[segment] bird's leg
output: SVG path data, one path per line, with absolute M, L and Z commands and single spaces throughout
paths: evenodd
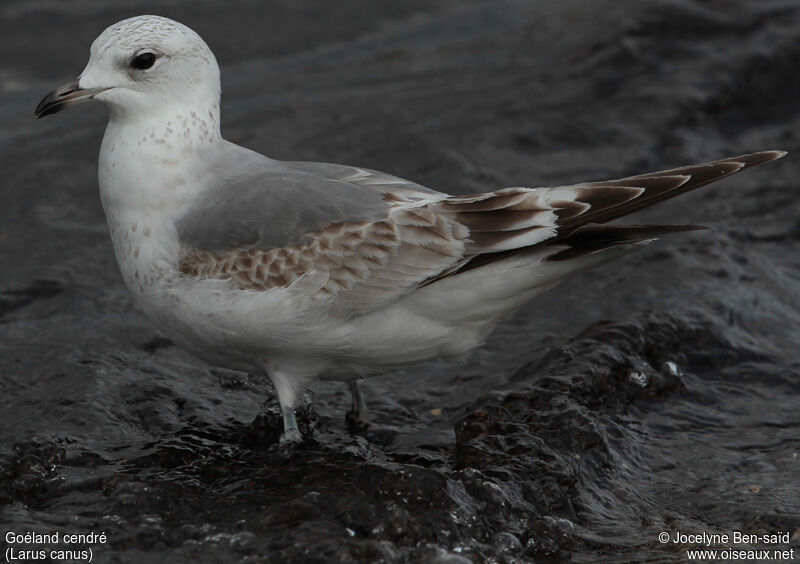
M 358 428 L 366 428 L 369 424 L 369 413 L 365 397 L 359 386 L 358 381 L 353 381 L 349 384 L 352 396 L 352 409 L 346 415 L 346 422 L 349 427 Z
M 281 404 L 281 407 L 283 419 L 284 430 L 280 438 L 280 442 L 281 444 L 302 442 L 303 438 L 297 423 L 294 410 L 288 406 Z
M 296 399 L 297 390 L 288 374 L 278 369 L 277 366 L 268 366 L 264 366 L 264 371 L 272 382 L 276 392 L 281 409 L 284 428 L 279 440 L 281 444 L 300 443 L 304 439 L 297 424 L 294 407 L 296 403 Z

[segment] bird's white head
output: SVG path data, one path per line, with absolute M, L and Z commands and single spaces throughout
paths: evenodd
M 216 59 L 207 45 L 197 33 L 182 24 L 164 17 L 145 15 L 124 20 L 107 28 L 92 44 L 88 64 L 77 80 L 54 91 L 44 98 L 37 108 L 35 114 L 37 118 L 57 112 L 68 106 L 91 99 L 102 102 L 109 107 L 112 120 L 121 122 L 134 117 L 138 120 L 163 117 L 176 107 L 192 114 L 219 130 L 220 74 Z

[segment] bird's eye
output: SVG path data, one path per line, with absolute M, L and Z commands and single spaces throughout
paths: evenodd
M 136 69 L 143 70 L 147 69 L 153 66 L 156 59 L 156 55 L 151 52 L 145 52 L 135 56 L 131 62 L 131 67 Z

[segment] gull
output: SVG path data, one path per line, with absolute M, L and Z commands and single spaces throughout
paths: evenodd
M 37 119 L 90 99 L 103 103 L 110 112 L 100 151 L 98 173 L 101 198 L 122 279 L 147 317 L 181 348 L 213 365 L 270 377 L 284 416 L 282 442 L 302 441 L 295 414 L 300 392 L 318 378 L 347 382 L 351 387 L 355 420 L 366 425 L 369 414 L 358 380 L 438 357 L 460 355 L 482 343 L 501 318 L 571 274 L 628 253 L 664 234 L 701 228 L 683 225 L 607 225 L 609 221 L 784 155 L 785 151 L 766 151 L 626 178 L 552 187 L 514 187 L 478 194 L 453 196 L 383 172 L 338 164 L 277 161 L 222 139 L 220 131 L 220 72 L 215 56 L 199 35 L 181 23 L 149 14 L 124 20 L 107 28 L 91 45 L 89 62 L 77 80 L 48 94 L 34 111 Z

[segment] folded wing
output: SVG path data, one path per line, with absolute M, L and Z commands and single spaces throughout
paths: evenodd
M 294 170 L 248 179 L 243 186 L 219 194 L 188 214 L 178 226 L 186 250 L 178 266 L 186 276 L 229 279 L 245 290 L 263 291 L 289 285 L 308 272 L 323 276 L 319 294 L 333 296 L 355 313 L 380 307 L 421 286 L 533 246 L 560 244 L 552 260 L 567 260 L 571 255 L 563 251 L 564 244 L 587 251 L 685 228 L 643 227 L 636 230 L 598 225 L 746 169 L 784 156 L 782 151 L 769 151 L 622 179 L 548 188 L 511 188 L 470 196 L 448 196 L 381 173 L 335 165 L 293 163 Z M 201 235 L 209 226 L 236 236 Z M 263 209 L 253 206 L 263 200 Z

